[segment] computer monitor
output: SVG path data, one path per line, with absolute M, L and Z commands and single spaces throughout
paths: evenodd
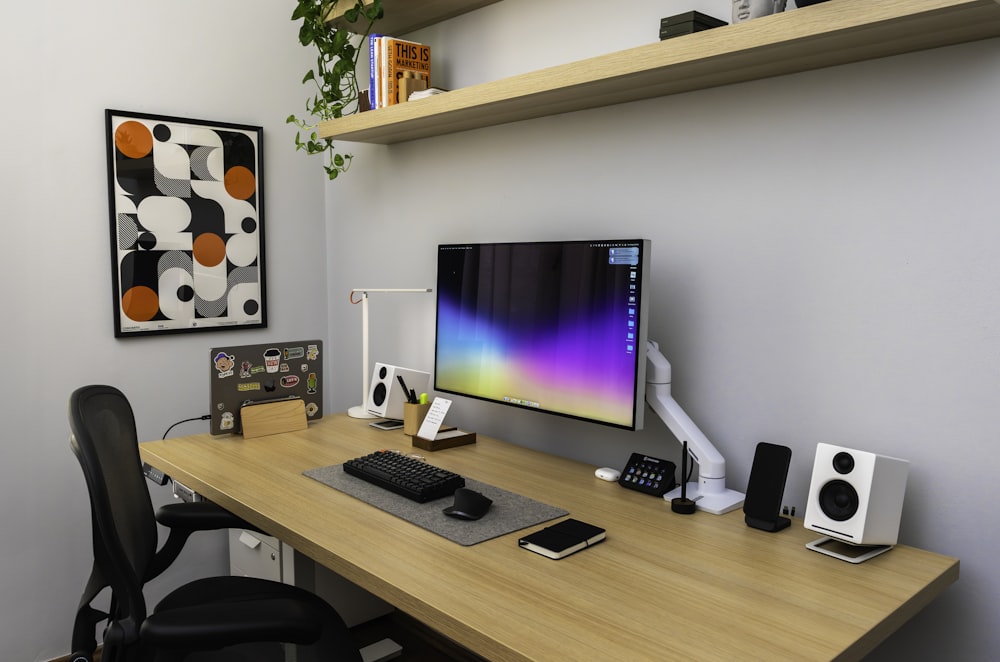
M 650 241 L 640 239 L 456 244 L 438 246 L 434 390 L 626 429 L 640 429 L 643 423 L 646 356 L 647 296 Z

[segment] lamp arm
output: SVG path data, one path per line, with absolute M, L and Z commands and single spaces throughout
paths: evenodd
M 363 373 L 362 390 L 362 405 L 367 411 L 367 400 L 370 386 L 369 379 L 370 362 L 369 359 L 369 306 L 368 293 L 366 290 L 362 295 L 362 340 L 363 344 L 362 351 Z
M 352 290 L 352 303 L 360 303 L 362 308 L 362 396 L 361 405 L 350 407 L 347 414 L 354 418 L 368 419 L 376 417 L 368 412 L 368 394 L 370 386 L 369 377 L 369 311 L 368 290 Z M 358 301 L 353 301 L 353 293 L 360 293 L 362 298 Z
M 352 304 L 362 303 L 362 401 L 361 405 L 350 407 L 348 411 L 348 415 L 355 418 L 369 419 L 378 417 L 368 411 L 368 398 L 370 386 L 369 369 L 369 320 L 368 295 L 373 292 L 380 293 L 424 293 L 431 292 L 431 288 L 353 288 L 351 292 L 350 300 Z M 354 294 L 360 294 L 361 298 L 355 302 Z

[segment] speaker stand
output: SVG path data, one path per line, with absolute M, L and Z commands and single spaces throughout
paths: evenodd
M 893 545 L 853 545 L 828 537 L 824 537 L 806 544 L 807 548 L 847 562 L 856 564 L 861 563 L 892 549 Z

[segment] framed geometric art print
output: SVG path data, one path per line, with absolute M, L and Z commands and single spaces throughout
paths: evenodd
M 194 331 L 266 327 L 262 127 L 259 127 L 106 109 L 106 119 L 115 334 L 119 337 Z

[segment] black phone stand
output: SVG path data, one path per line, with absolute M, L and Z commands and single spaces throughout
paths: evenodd
M 762 442 L 757 445 L 746 492 L 743 508 L 746 526 L 769 532 L 778 532 L 790 526 L 791 519 L 779 515 L 792 451 L 784 446 Z

